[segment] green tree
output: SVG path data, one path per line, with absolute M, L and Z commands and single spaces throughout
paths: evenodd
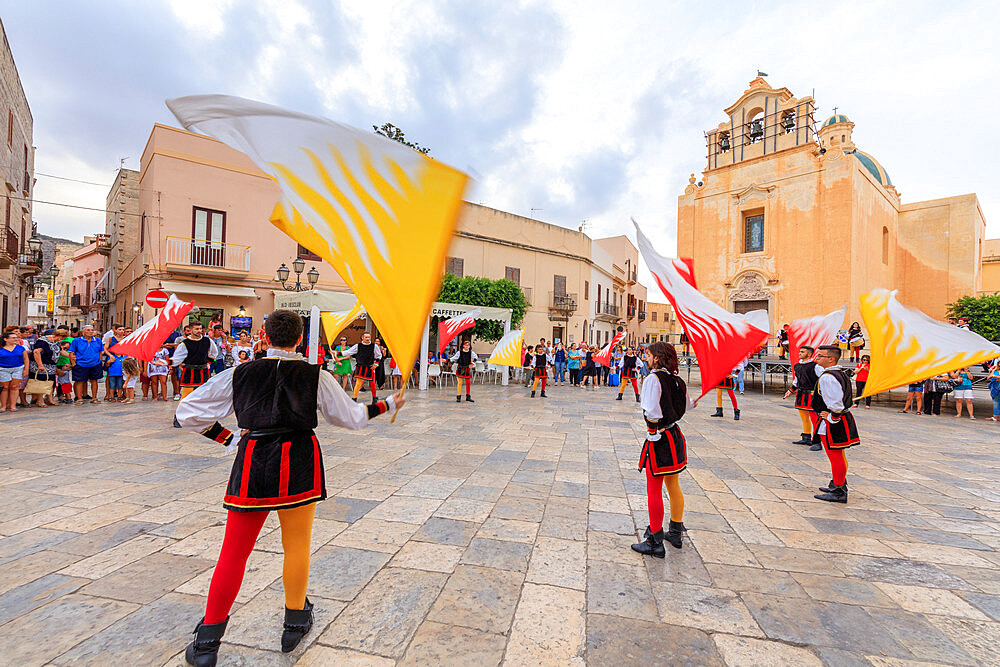
M 460 278 L 450 273 L 445 275 L 438 298 L 439 302 L 512 309 L 511 328 L 516 328 L 520 325 L 529 304 L 519 286 L 511 281 L 503 279 L 495 280 L 471 276 Z M 490 342 L 499 341 L 503 335 L 503 326 L 501 322 L 481 320 L 467 332 L 480 339 Z
M 962 317 L 968 318 L 970 330 L 991 341 L 1000 341 L 1000 295 L 995 294 L 978 297 L 966 296 L 959 299 L 954 303 L 948 304 L 947 316 L 955 318 Z
M 430 148 L 420 146 L 417 142 L 413 142 L 406 140 L 404 132 L 398 127 L 390 123 L 385 123 L 381 126 L 372 126 L 375 133 L 383 136 L 407 146 L 420 153 L 426 155 L 430 152 Z

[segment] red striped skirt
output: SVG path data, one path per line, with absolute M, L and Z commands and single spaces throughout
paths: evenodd
M 805 391 L 797 388 L 796 392 L 795 403 L 795 407 L 802 410 L 812 410 L 813 393 L 809 391 Z
M 826 431 L 821 438 L 823 445 L 828 449 L 834 450 L 839 449 L 845 449 L 860 444 L 860 438 L 855 420 L 852 413 L 848 412 L 842 415 L 840 419 L 833 423 L 826 422 Z
M 181 367 L 180 384 L 183 386 L 200 386 L 209 380 L 211 376 L 211 370 L 208 368 L 193 368 L 182 365 Z
M 252 440 L 247 436 L 241 439 L 231 473 L 223 505 L 227 510 L 252 511 L 288 509 L 320 501 L 326 498 L 325 478 L 321 452 L 316 437 L 311 430 L 289 432 Z
M 458 378 L 471 379 L 471 366 L 467 366 L 463 367 L 461 366 L 457 366 L 455 372 L 455 376 Z
M 370 381 L 374 381 L 375 377 L 375 366 L 362 366 L 358 365 L 355 371 L 354 378 Z
M 648 464 L 650 472 L 653 476 L 661 476 L 677 474 L 683 471 L 687 466 L 686 443 L 685 438 L 676 424 L 669 429 L 660 431 L 660 439 L 656 441 L 645 440 L 639 463 L 639 470 L 643 470 Z

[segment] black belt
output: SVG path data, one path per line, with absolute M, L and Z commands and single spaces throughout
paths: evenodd
M 182 363 L 182 367 L 187 369 L 200 370 L 209 369 L 212 364 L 202 364 L 194 365 L 190 364 Z
M 291 429 L 283 427 L 274 427 L 270 428 L 253 429 L 248 432 L 246 437 L 257 440 L 267 438 L 284 435 L 289 435 L 299 433 L 312 433 L 313 429 Z

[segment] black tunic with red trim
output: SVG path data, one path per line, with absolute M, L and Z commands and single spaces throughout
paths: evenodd
M 211 376 L 209 353 L 213 344 L 206 336 L 196 340 L 186 338 L 181 341 L 187 351 L 186 357 L 181 363 L 181 370 L 180 383 L 184 386 L 199 386 L 208 381 Z
M 735 388 L 735 378 L 731 375 L 729 375 L 720 382 L 717 386 L 717 388 L 728 390 Z
M 674 393 L 682 390 L 683 384 L 676 381 L 680 379 L 666 371 L 658 369 L 650 374 L 644 381 L 644 388 L 646 382 L 653 381 L 654 376 L 660 384 L 660 413 L 665 416 L 652 420 L 645 416 L 648 434 L 640 456 L 639 471 L 649 465 L 649 472 L 654 476 L 661 476 L 677 474 L 683 471 L 687 464 L 686 441 L 674 418 L 669 416 L 675 414 L 673 403 Z M 657 435 L 658 439 L 650 440 Z
M 838 368 L 825 369 L 823 375 L 828 375 L 836 379 L 840 385 L 843 392 L 843 400 L 844 410 L 840 412 L 833 411 L 828 408 L 822 397 L 818 379 L 812 400 L 812 409 L 818 414 L 828 410 L 836 419 L 832 422 L 825 420 L 825 433 L 820 434 L 823 446 L 829 449 L 845 449 L 860 444 L 860 437 L 854 417 L 850 410 L 853 400 L 853 394 L 850 380 L 845 372 Z
M 815 369 L 817 364 L 813 361 L 799 362 L 795 364 L 793 369 L 796 389 L 795 407 L 804 410 L 811 410 L 813 393 L 816 389 L 817 377 Z
M 313 429 L 317 426 L 317 394 L 321 367 L 298 360 L 261 359 L 242 364 L 233 370 L 233 404 L 239 427 L 250 431 L 240 440 L 223 505 L 228 510 L 245 511 L 288 509 L 326 499 L 324 469 L 320 448 Z
M 622 361 L 622 380 L 629 380 L 637 378 L 637 372 L 636 367 L 637 357 L 635 356 L 624 355 Z
M 547 357 L 545 353 L 541 354 L 534 354 L 534 378 L 543 378 L 547 376 Z
M 355 357 L 357 364 L 354 376 L 356 378 L 374 382 L 375 376 L 375 346 L 374 342 L 370 343 L 366 345 L 358 342 Z
M 455 372 L 455 376 L 458 378 L 471 379 L 472 352 L 462 350 L 459 355 Z

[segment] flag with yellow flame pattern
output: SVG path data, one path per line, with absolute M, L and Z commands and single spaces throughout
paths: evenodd
M 413 367 L 431 305 L 439 290 L 444 259 L 455 226 L 468 176 L 389 139 L 329 120 L 246 99 L 222 95 L 198 95 L 168 100 L 166 104 L 186 129 L 208 135 L 246 154 L 255 164 L 277 182 L 283 195 L 270 220 L 289 236 L 330 263 L 363 304 L 406 376 Z

